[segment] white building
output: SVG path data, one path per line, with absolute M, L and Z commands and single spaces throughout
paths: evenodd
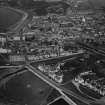
M 4 54 L 13 52 L 9 49 L 6 49 L 0 48 L 0 53 L 4 53 Z
M 22 55 L 10 55 L 9 57 L 9 61 L 12 62 L 24 62 L 25 61 L 25 57 Z

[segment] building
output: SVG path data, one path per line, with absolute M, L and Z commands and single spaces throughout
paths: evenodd
M 23 55 L 10 55 L 9 58 L 9 62 L 13 63 L 24 62 L 25 62 L 25 56 Z

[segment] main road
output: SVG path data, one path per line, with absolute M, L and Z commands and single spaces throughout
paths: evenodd
M 70 105 L 76 105 L 76 103 L 71 100 L 66 94 L 67 94 L 74 97 L 79 100 L 83 102 L 84 104 L 89 105 L 90 103 L 94 103 L 95 102 L 89 99 L 87 99 L 79 95 L 71 90 L 66 88 L 58 83 L 57 83 L 42 73 L 38 68 L 34 66 L 34 67 L 30 64 L 25 66 L 27 67 L 26 68 L 31 72 L 37 76 L 45 82 L 47 83 L 58 91 L 60 92 L 58 93 L 61 93 L 66 100 L 67 100 Z

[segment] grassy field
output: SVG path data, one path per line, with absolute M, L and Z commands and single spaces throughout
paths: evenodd
M 14 77 L 6 83 L 6 85 L 0 88 L 0 102 L 9 103 L 13 103 L 10 105 L 39 105 L 43 103 L 46 103 L 46 100 L 49 93 L 52 89 L 51 87 L 44 82 L 38 78 L 33 74 L 32 73 L 27 71 L 27 72 L 24 73 L 16 76 Z
M 0 32 L 5 31 L 12 25 L 16 24 L 22 17 L 22 14 L 18 12 L 13 11 L 12 9 L 0 7 Z

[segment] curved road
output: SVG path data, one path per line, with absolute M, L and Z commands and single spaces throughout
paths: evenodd
M 6 33 L 6 35 L 13 35 L 17 33 L 23 28 L 24 26 L 27 25 L 31 20 L 32 19 L 32 16 L 27 13 L 28 13 L 18 9 L 10 8 L 10 7 L 6 7 L 9 9 L 16 11 L 16 12 L 19 12 L 24 15 L 23 16 L 21 20 L 14 25 L 10 27 L 10 31 Z M 16 26 L 16 27 L 15 27 Z M 15 28 L 14 27 L 15 27 Z

